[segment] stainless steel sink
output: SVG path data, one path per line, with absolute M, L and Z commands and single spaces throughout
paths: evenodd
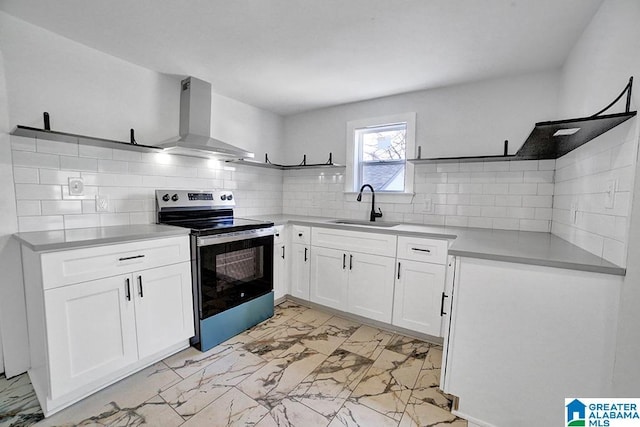
M 399 223 L 389 222 L 373 222 L 369 221 L 341 219 L 339 220 L 330 221 L 331 223 L 347 225 L 355 225 L 364 226 L 381 227 L 386 228 L 393 227 L 399 225 Z

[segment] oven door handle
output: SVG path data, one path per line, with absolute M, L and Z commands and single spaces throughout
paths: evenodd
M 262 229 L 255 230 L 255 233 L 246 233 L 234 234 L 236 233 L 213 235 L 214 236 L 197 237 L 197 247 L 207 246 L 226 243 L 238 241 L 247 240 L 274 235 L 274 228 L 266 228 Z

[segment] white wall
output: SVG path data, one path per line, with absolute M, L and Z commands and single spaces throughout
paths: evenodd
M 3 190 L 0 200 L 0 263 L 0 328 L 0 337 L 4 343 L 0 347 L 0 372 L 5 371 L 9 377 L 23 372 L 28 366 L 28 347 L 25 309 L 22 282 L 22 274 L 19 250 L 19 245 L 10 235 L 17 231 L 16 210 L 13 181 L 12 160 L 8 133 L 9 127 L 9 106 L 6 101 L 7 85 L 4 69 L 5 59 L 0 50 L 0 186 Z
M 22 287 L 13 288 L 22 282 L 19 259 L 6 255 L 6 242 L 15 243 L 5 237 L 18 230 L 13 175 L 15 171 L 18 200 L 17 206 L 21 231 L 86 226 L 154 222 L 153 188 L 217 187 L 236 190 L 240 214 L 280 213 L 282 204 L 282 173 L 277 171 L 210 164 L 200 159 L 181 157 L 162 159 L 122 150 L 92 150 L 86 146 L 12 137 L 13 153 L 7 133 L 17 125 L 43 127 L 42 111 L 50 112 L 52 129 L 128 142 L 130 128 L 135 128 L 138 143 L 151 145 L 178 134 L 180 77 L 159 74 L 95 50 L 0 12 L 0 51 L 4 59 L 0 64 L 0 80 L 6 81 L 6 92 L 0 93 L 0 112 L 0 160 L 0 186 L 5 189 L 0 210 L 3 220 L 0 224 L 0 260 L 2 303 L 3 346 L 6 372 L 23 371 L 28 361 Z M 260 153 L 279 149 L 282 139 L 283 119 L 279 116 L 212 93 L 212 136 Z M 64 185 L 68 176 L 85 176 L 87 185 L 86 196 L 70 199 Z M 103 214 L 94 213 L 94 194 L 107 194 L 110 199 L 110 212 Z
M 592 114 L 608 104 L 622 89 L 631 75 L 640 80 L 640 27 L 640 2 L 633 0 L 605 0 L 567 59 L 563 72 L 563 90 L 559 109 L 567 116 Z M 627 272 L 622 290 L 618 325 L 614 377 L 614 390 L 618 396 L 640 396 L 640 371 L 638 363 L 640 359 L 640 310 L 640 265 L 637 261 L 640 257 L 640 176 L 636 162 L 635 169 L 635 185 L 629 190 L 633 194 L 629 227 Z M 636 144 L 637 151 L 639 119 L 635 117 L 632 122 L 617 133 L 619 141 L 630 141 Z M 632 104 L 633 110 L 640 106 L 640 92 L 636 81 Z M 611 112 L 620 112 L 625 107 L 621 105 Z M 629 152 L 630 157 L 638 154 Z
M 298 164 L 306 152 L 309 163 L 325 162 L 330 151 L 334 153 L 334 161 L 344 164 L 346 156 L 346 121 L 409 112 L 417 112 L 416 133 L 416 145 L 422 146 L 422 157 L 439 157 L 502 154 L 504 140 L 510 140 L 509 153 L 513 154 L 522 144 L 532 129 L 535 122 L 555 119 L 560 78 L 558 72 L 546 72 L 415 92 L 306 112 L 285 118 L 285 152 L 282 158 L 273 158 L 277 163 Z

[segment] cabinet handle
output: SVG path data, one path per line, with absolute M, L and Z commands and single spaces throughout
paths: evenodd
M 128 302 L 129 301 L 131 300 L 130 285 L 130 280 L 131 279 L 127 278 L 125 280 L 126 287 L 125 288 L 125 296 Z
M 353 264 L 353 255 L 351 254 L 350 253 L 349 269 L 352 270 Z
M 119 258 L 119 261 L 124 261 L 134 259 L 140 258 L 144 258 L 146 256 L 142 254 L 140 255 L 133 256 L 127 257 L 123 257 Z
M 304 257 L 304 258 L 305 263 L 308 259 L 307 252 L 308 254 L 308 248 L 305 247 L 304 250 L 305 248 Z
M 298 233 L 298 236 L 301 237 L 303 236 L 303 233 Z
M 282 259 L 285 259 L 285 246 L 282 246 Z
M 143 293 L 143 289 L 142 276 L 138 276 L 139 291 L 139 295 L 142 299 L 144 297 Z
M 346 269 L 346 254 L 343 254 L 343 270 Z
M 397 279 L 400 279 L 400 272 L 401 264 L 402 263 L 398 262 L 398 266 Z
M 444 304 L 445 298 L 449 298 L 448 297 L 444 292 L 442 292 L 441 305 L 440 315 L 443 316 L 447 314 L 448 313 L 444 312 Z
M 428 249 L 416 248 L 410 248 L 414 251 L 417 251 L 429 253 L 432 251 Z
M 276 232 L 275 237 L 279 237 L 280 235 L 281 234 L 277 233 Z

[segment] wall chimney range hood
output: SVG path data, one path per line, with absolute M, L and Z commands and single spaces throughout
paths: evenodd
M 254 158 L 254 153 L 210 137 L 211 125 L 211 84 L 190 76 L 181 81 L 179 136 L 164 141 L 158 144 L 166 153 L 197 157 L 221 157 L 241 159 Z

